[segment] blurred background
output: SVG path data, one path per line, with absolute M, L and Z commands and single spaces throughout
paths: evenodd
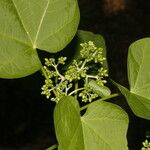
M 41 76 L 40 71 L 30 76 L 24 78 L 11 80 L 0 79 L 0 150 L 44 150 L 46 147 L 50 146 L 56 142 L 53 123 L 53 111 L 55 104 L 45 99 L 45 97 L 40 95 L 43 77 Z M 80 9 L 81 17 L 79 29 L 86 30 L 96 33 L 100 34 L 104 37 L 106 41 L 107 51 L 107 55 L 110 71 L 110 76 L 113 80 L 117 81 L 128 88 L 127 69 L 126 65 L 127 61 L 127 54 L 129 45 L 136 40 L 142 38 L 150 36 L 150 0 L 78 0 Z M 121 96 L 110 101 L 119 105 L 126 110 L 129 115 L 130 122 L 129 126 L 128 135 L 128 141 L 130 150 L 140 150 L 142 141 L 146 140 L 145 139 L 146 130 L 150 130 L 150 121 L 145 120 L 134 116 L 127 104 L 125 98 Z M 116 88 L 112 87 L 113 91 L 117 92 Z

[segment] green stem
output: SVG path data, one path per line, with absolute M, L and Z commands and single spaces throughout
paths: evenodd
M 81 88 L 77 89 L 68 94 L 68 96 L 70 96 L 77 92 L 85 89 L 86 88 Z
M 58 146 L 59 145 L 55 144 L 53 145 L 47 149 L 45 150 L 53 150 L 57 148 Z
M 119 93 L 114 93 L 116 94 L 112 94 L 108 96 L 104 97 L 100 99 L 101 101 L 113 98 L 119 96 Z M 80 111 L 87 109 L 92 103 L 90 103 L 80 108 Z
M 65 79 L 65 77 L 61 74 L 60 73 L 57 68 L 57 65 L 53 65 L 53 67 L 54 67 L 57 74 L 61 79 L 63 82 Z
M 98 77 L 97 75 L 93 76 L 95 75 L 86 75 L 85 83 L 87 84 L 88 83 L 88 79 L 91 78 L 96 79 L 97 81 Z
M 75 90 L 79 89 L 78 88 L 78 82 L 76 80 L 75 86 Z M 76 99 L 77 97 L 77 92 L 76 90 L 75 97 Z
M 98 77 L 93 75 L 87 75 L 87 79 L 88 78 L 98 79 Z
M 46 70 L 45 72 L 43 65 L 41 69 L 41 70 L 45 78 L 48 80 L 49 78 L 46 73 Z
M 84 68 L 87 62 L 85 59 L 80 69 L 81 70 Z

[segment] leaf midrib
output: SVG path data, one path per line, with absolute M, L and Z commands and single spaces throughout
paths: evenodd
M 135 89 L 137 86 L 137 84 L 139 80 L 139 74 L 141 69 L 143 65 L 144 58 L 145 54 L 144 56 L 145 52 L 145 50 L 144 50 L 142 54 L 142 59 L 140 64 L 139 65 L 137 76 L 135 82 L 134 87 L 131 87 L 131 89 Z M 145 49 L 145 48 L 144 46 L 143 49 Z M 134 60 L 136 61 L 135 57 Z M 133 54 L 132 55 L 133 57 Z
M 27 35 L 32 45 L 33 45 L 33 42 L 31 37 L 29 33 L 25 27 L 25 26 L 22 20 L 18 10 L 17 11 L 17 6 L 15 4 L 13 0 L 11 0 L 14 6 L 19 18 L 22 25 L 25 31 L 25 32 Z
M 78 124 L 72 137 L 71 138 L 70 142 L 68 146 L 68 150 L 70 150 L 71 145 L 72 141 L 77 134 L 78 129 L 79 130 L 81 124 L 81 128 L 82 126 L 81 120 L 79 120 Z M 84 144 L 84 140 L 83 138 L 83 142 Z M 85 149 L 85 144 L 84 147 Z M 83 129 L 82 128 L 82 130 L 83 130 Z M 83 134 L 83 136 L 84 136 L 84 135 Z
M 70 24 L 74 21 L 74 18 L 76 14 L 74 12 L 74 14 L 71 20 L 63 25 L 62 27 L 57 30 L 46 37 L 41 41 L 38 43 L 40 45 L 41 44 L 46 40 L 56 34 L 60 31 L 66 26 Z M 74 7 L 78 6 L 77 5 L 76 3 Z M 78 8 L 75 8 L 75 12 L 76 10 Z
M 41 18 L 38 28 L 35 38 L 34 42 L 31 37 L 24 24 L 21 18 L 19 11 L 17 10 L 17 6 L 15 4 L 13 0 L 11 0 L 13 4 L 18 15 L 20 21 L 25 31 L 25 32 L 30 40 L 32 45 L 32 48 L 36 49 L 37 47 L 36 48 L 36 43 L 38 38 L 39 32 L 40 34 L 41 27 L 43 23 L 43 21 L 46 15 L 49 5 L 50 4 L 51 4 L 49 0 L 47 0 L 47 3 L 45 9 L 44 7 L 44 11 Z
M 40 30 L 43 23 L 43 21 L 46 15 L 50 2 L 51 1 L 47 0 L 47 3 L 41 18 L 38 28 L 35 38 L 33 45 L 34 48 L 36 48 L 36 44 Z

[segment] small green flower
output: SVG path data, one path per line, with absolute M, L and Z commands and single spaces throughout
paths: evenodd
M 98 71 L 98 74 L 99 76 L 108 77 L 108 72 L 107 74 L 108 70 L 103 68 L 102 66 Z
M 45 64 L 47 67 L 52 66 L 53 66 L 54 62 L 55 64 L 55 59 L 53 58 L 48 58 L 50 59 L 46 58 L 45 59 Z
M 143 144 L 143 148 L 142 146 L 141 150 L 150 150 L 150 142 L 147 141 L 149 140 L 144 140 L 146 141 L 141 144 Z
M 67 60 L 67 57 L 62 57 L 58 58 L 58 64 L 60 64 L 64 65 L 66 60 Z

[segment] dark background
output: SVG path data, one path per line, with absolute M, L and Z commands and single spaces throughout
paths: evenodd
M 0 150 L 43 150 L 47 147 L 50 146 L 56 142 L 54 131 L 52 114 L 53 116 L 53 109 L 55 104 L 46 100 L 45 97 L 40 95 L 42 82 L 43 79 L 39 71 L 36 73 L 27 77 L 19 79 L 11 80 L 0 79 Z M 128 87 L 127 74 L 127 67 L 126 67 L 128 47 L 134 41 L 141 38 L 150 36 L 150 0 L 79 0 L 79 4 L 81 15 L 81 19 L 79 29 L 87 30 L 96 33 L 103 35 L 106 41 L 107 49 L 107 54 L 110 70 L 110 76 L 113 80 L 117 81 L 123 85 Z M 150 122 L 146 120 L 134 116 L 127 104 L 123 96 L 114 99 L 111 101 L 119 105 L 128 112 L 130 120 L 128 135 L 128 141 L 130 150 L 140 150 L 142 141 L 145 140 L 145 134 L 146 130 L 150 129 Z M 117 89 L 112 86 L 112 88 L 116 93 Z

